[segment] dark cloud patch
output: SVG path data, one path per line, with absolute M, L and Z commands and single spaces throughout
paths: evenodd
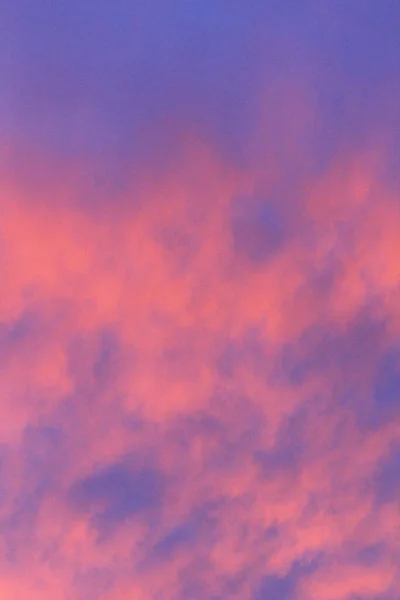
M 45 482 L 37 482 L 36 487 L 29 489 L 24 489 L 22 493 L 13 499 L 13 507 L 11 512 L 5 517 L 0 522 L 1 533 L 4 541 L 4 556 L 6 561 L 10 563 L 17 564 L 26 552 L 30 552 L 35 543 L 35 528 L 39 512 L 43 501 L 48 494 L 48 487 Z
M 30 347 L 36 343 L 40 344 L 43 332 L 44 321 L 42 316 L 36 310 L 27 310 L 21 314 L 18 318 L 10 322 L 0 324 L 0 360 L 4 365 L 12 357 L 24 352 Z
M 8 349 L 13 343 L 16 344 L 25 339 L 31 334 L 37 330 L 38 324 L 38 318 L 33 311 L 26 311 L 19 318 L 14 321 L 0 324 L 0 346 L 7 345 Z
M 375 417 L 379 420 L 386 420 L 400 414 L 400 347 L 392 347 L 385 351 L 379 360 L 377 372 L 373 392 L 373 405 Z
M 398 501 L 400 496 L 400 444 L 398 443 L 392 450 L 388 458 L 382 462 L 376 474 L 375 481 L 374 480 L 377 501 L 380 503 Z
M 10 491 L 7 484 L 9 478 L 12 474 L 10 467 L 15 450 L 10 448 L 6 454 L 6 459 L 3 477 L 3 485 L 0 490 L 3 494 L 4 505 L 10 508 L 4 518 L 0 520 L 1 530 L 5 540 L 7 560 L 11 562 L 18 561 L 24 552 L 29 552 L 36 543 L 36 522 L 44 502 L 53 497 L 59 489 L 60 479 L 69 458 L 66 442 L 63 431 L 60 427 L 52 425 L 28 425 L 23 432 L 21 443 L 18 451 L 21 459 L 23 478 L 21 484 L 16 490 Z
M 295 600 L 296 596 L 296 588 L 301 579 L 317 569 L 323 557 L 316 557 L 312 560 L 308 561 L 298 561 L 294 563 L 289 573 L 285 576 L 269 575 L 265 576 L 260 584 L 259 588 L 253 596 L 252 600 Z
M 369 546 L 364 547 L 359 550 L 357 554 L 357 558 L 362 565 L 371 566 L 378 564 L 387 551 L 387 549 L 384 544 L 381 542 L 376 544 Z
M 365 378 L 374 366 L 377 360 L 385 338 L 386 322 L 377 317 L 367 308 L 361 311 L 347 327 L 345 331 L 337 332 L 333 323 L 315 324 L 305 331 L 295 343 L 285 346 L 277 359 L 276 368 L 276 376 L 295 385 L 304 381 L 315 373 L 340 374 L 335 380 L 339 386 L 348 385 L 358 379 L 364 383 L 369 380 Z
M 195 544 L 200 534 L 201 522 L 197 522 L 196 519 L 187 519 L 189 520 L 173 528 L 154 548 L 153 558 L 157 560 L 167 560 L 173 557 L 175 553 L 185 546 L 190 546 L 193 551 L 193 544 Z
M 178 552 L 190 550 L 193 555 L 193 561 L 202 554 L 207 554 L 207 549 L 216 534 L 217 522 L 215 514 L 215 507 L 205 504 L 194 509 L 187 519 L 173 527 L 167 534 L 155 544 L 146 563 L 151 566 L 156 562 L 172 560 Z
M 25 428 L 22 444 L 22 450 L 26 471 L 26 476 L 28 481 L 33 476 L 40 479 L 54 480 L 60 474 L 68 459 L 65 435 L 61 427 L 52 425 L 34 426 L 29 425 Z
M 69 455 L 63 430 L 60 426 L 49 423 L 27 425 L 21 433 L 20 445 L 16 446 L 0 446 L 0 501 L 3 510 L 0 519 L 0 528 L 5 546 L 5 559 L 11 563 L 16 563 L 28 553 L 33 552 L 38 542 L 37 537 L 37 520 L 45 502 L 54 497 L 60 489 L 60 479 L 69 460 Z M 17 480 L 14 469 L 17 459 L 19 465 Z
M 283 476 L 296 477 L 300 472 L 302 463 L 305 457 L 306 447 L 306 440 L 304 436 L 305 427 L 307 420 L 306 409 L 302 410 L 286 418 L 281 425 L 277 435 L 277 440 L 272 449 L 264 450 L 258 450 L 254 452 L 254 460 L 260 469 L 261 476 L 267 478 L 273 478 Z
M 112 528 L 121 524 L 127 520 L 161 508 L 165 492 L 165 481 L 162 473 L 153 466 L 131 467 L 123 461 L 96 470 L 85 478 L 75 482 L 69 491 L 69 499 L 73 508 L 79 512 L 88 513 L 93 517 L 95 525 L 102 529 Z
M 295 596 L 293 596 L 295 584 L 295 580 L 289 576 L 281 578 L 273 575 L 265 577 L 259 589 L 253 597 L 253 600 L 291 600 Z
M 274 374 L 277 382 L 281 381 L 296 386 L 316 377 L 325 376 L 331 387 L 333 404 L 339 403 L 353 414 L 361 430 L 365 432 L 371 431 L 399 414 L 400 406 L 399 394 L 400 384 L 398 373 L 399 356 L 397 349 L 387 349 L 388 322 L 375 314 L 369 307 L 360 311 L 344 330 L 338 331 L 333 323 L 325 322 L 317 323 L 304 332 L 298 340 L 283 347 L 276 360 Z
M 275 525 L 270 525 L 264 532 L 264 536 L 263 534 L 264 539 L 268 542 L 273 542 L 277 540 L 278 540 L 281 530 L 279 526 Z
M 272 257 L 281 249 L 286 237 L 284 223 L 279 203 L 268 198 L 245 197 L 233 199 L 232 207 L 232 235 L 234 251 L 238 258 L 245 258 L 259 266 Z

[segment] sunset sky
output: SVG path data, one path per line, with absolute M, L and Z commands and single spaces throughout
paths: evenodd
M 387 0 L 0 0 L 0 600 L 400 600 L 400 2 Z

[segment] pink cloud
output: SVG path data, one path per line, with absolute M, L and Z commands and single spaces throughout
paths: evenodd
M 379 502 L 374 480 L 400 437 L 399 416 L 367 428 L 359 415 L 374 417 L 371 390 L 381 355 L 397 342 L 397 225 L 400 218 L 392 199 L 361 159 L 355 168 L 335 168 L 322 179 L 309 181 L 297 236 L 286 238 L 267 262 L 254 265 L 236 259 L 229 216 L 231 200 L 258 186 L 248 175 L 234 172 L 205 149 L 195 152 L 182 174 L 172 175 L 168 181 L 143 185 L 139 203 L 130 211 L 128 203 L 97 214 L 78 208 L 79 184 L 63 183 L 62 171 L 53 173 L 39 198 L 10 177 L 2 192 L 1 252 L 6 265 L 0 307 L 2 344 L 1 427 L 4 454 L 3 527 L 1 580 L 4 598 L 101 598 L 198 597 L 207 597 L 256 598 L 261 589 L 290 589 L 293 598 L 339 600 L 396 593 L 397 530 L 400 524 L 395 498 Z M 357 558 L 361 550 L 381 544 L 384 550 L 370 567 Z M 283 348 L 296 346 L 294 363 L 280 365 Z M 361 322 L 363 313 L 371 304 L 376 330 Z M 333 262 L 333 275 L 326 287 L 317 283 Z M 303 368 L 303 378 L 295 382 L 289 368 Z M 311 328 L 316 329 L 316 344 L 306 341 Z

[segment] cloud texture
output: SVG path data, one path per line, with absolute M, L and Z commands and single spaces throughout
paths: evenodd
M 2 282 L 0 300 L 0 588 L 2 600 L 351 600 L 397 600 L 400 596 L 400 192 L 398 169 L 400 154 L 399 4 L 393 0 L 267 2 L 155 0 L 148 2 L 4 0 L 0 10 L 0 259 Z

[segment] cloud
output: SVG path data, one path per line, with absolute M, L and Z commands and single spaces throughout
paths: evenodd
M 110 527 L 114 525 L 123 524 L 125 520 L 162 505 L 163 491 L 162 473 L 158 473 L 156 469 L 148 467 L 143 467 L 131 472 L 128 466 L 122 462 L 100 469 L 81 480 L 74 483 L 69 493 L 73 506 L 80 512 L 91 514 L 93 512 L 96 521 Z
M 159 192 L 150 184 L 133 214 L 115 212 L 107 223 L 72 202 L 52 203 L 46 196 L 34 210 L 30 194 L 16 181 L 4 203 L 2 239 L 11 268 L 2 301 L 3 386 L 9 386 L 1 406 L 6 421 L 3 516 L 5 571 L 11 598 L 20 589 L 12 569 L 23 569 L 27 588 L 53 589 L 49 577 L 58 578 L 60 594 L 115 599 L 132 592 L 143 598 L 149 595 L 250 598 L 278 590 L 295 599 L 319 593 L 342 600 L 356 594 L 393 594 L 396 547 L 391 533 L 396 526 L 395 486 L 396 464 L 391 453 L 399 432 L 395 401 L 396 315 L 388 289 L 395 293 L 393 276 L 374 269 L 373 262 L 384 244 L 383 223 L 394 219 L 390 197 L 383 200 L 371 254 L 358 254 L 369 236 L 369 188 L 358 185 L 358 170 L 313 184 L 301 223 L 313 216 L 314 238 L 285 236 L 270 256 L 247 260 L 255 214 L 264 201 L 242 192 L 246 185 L 205 158 L 197 168 L 210 174 L 203 184 L 206 200 L 197 212 L 191 203 L 192 183 L 178 179 Z M 232 243 L 231 211 L 233 198 L 251 198 L 248 233 L 237 232 L 243 251 Z M 189 255 L 159 233 L 175 223 L 193 241 Z M 323 211 L 312 201 L 334 187 L 353 202 L 352 206 L 327 199 Z M 365 577 L 370 563 L 358 557 L 381 545 L 382 557 L 374 561 L 374 576 Z M 321 583 L 325 572 L 344 580 L 333 596 Z M 342 214 L 349 235 L 330 226 L 332 210 Z M 368 286 L 356 280 L 363 269 L 370 277 Z M 165 202 L 151 202 L 162 191 L 169 196 Z M 75 193 L 73 186 L 62 192 L 67 199 Z M 328 285 L 320 280 L 328 269 Z M 55 185 L 49 180 L 49 198 Z
M 0 582 L 5 600 L 44 598 L 89 600 L 208 599 L 258 600 L 267 597 L 289 600 L 398 600 L 398 442 L 399 242 L 400 218 L 395 174 L 397 101 L 397 3 L 298 3 L 232 2 L 229 8 L 214 2 L 115 3 L 57 4 L 6 2 L 0 32 L 0 69 L 6 92 L 1 95 L 0 259 L 3 285 L 0 297 Z

